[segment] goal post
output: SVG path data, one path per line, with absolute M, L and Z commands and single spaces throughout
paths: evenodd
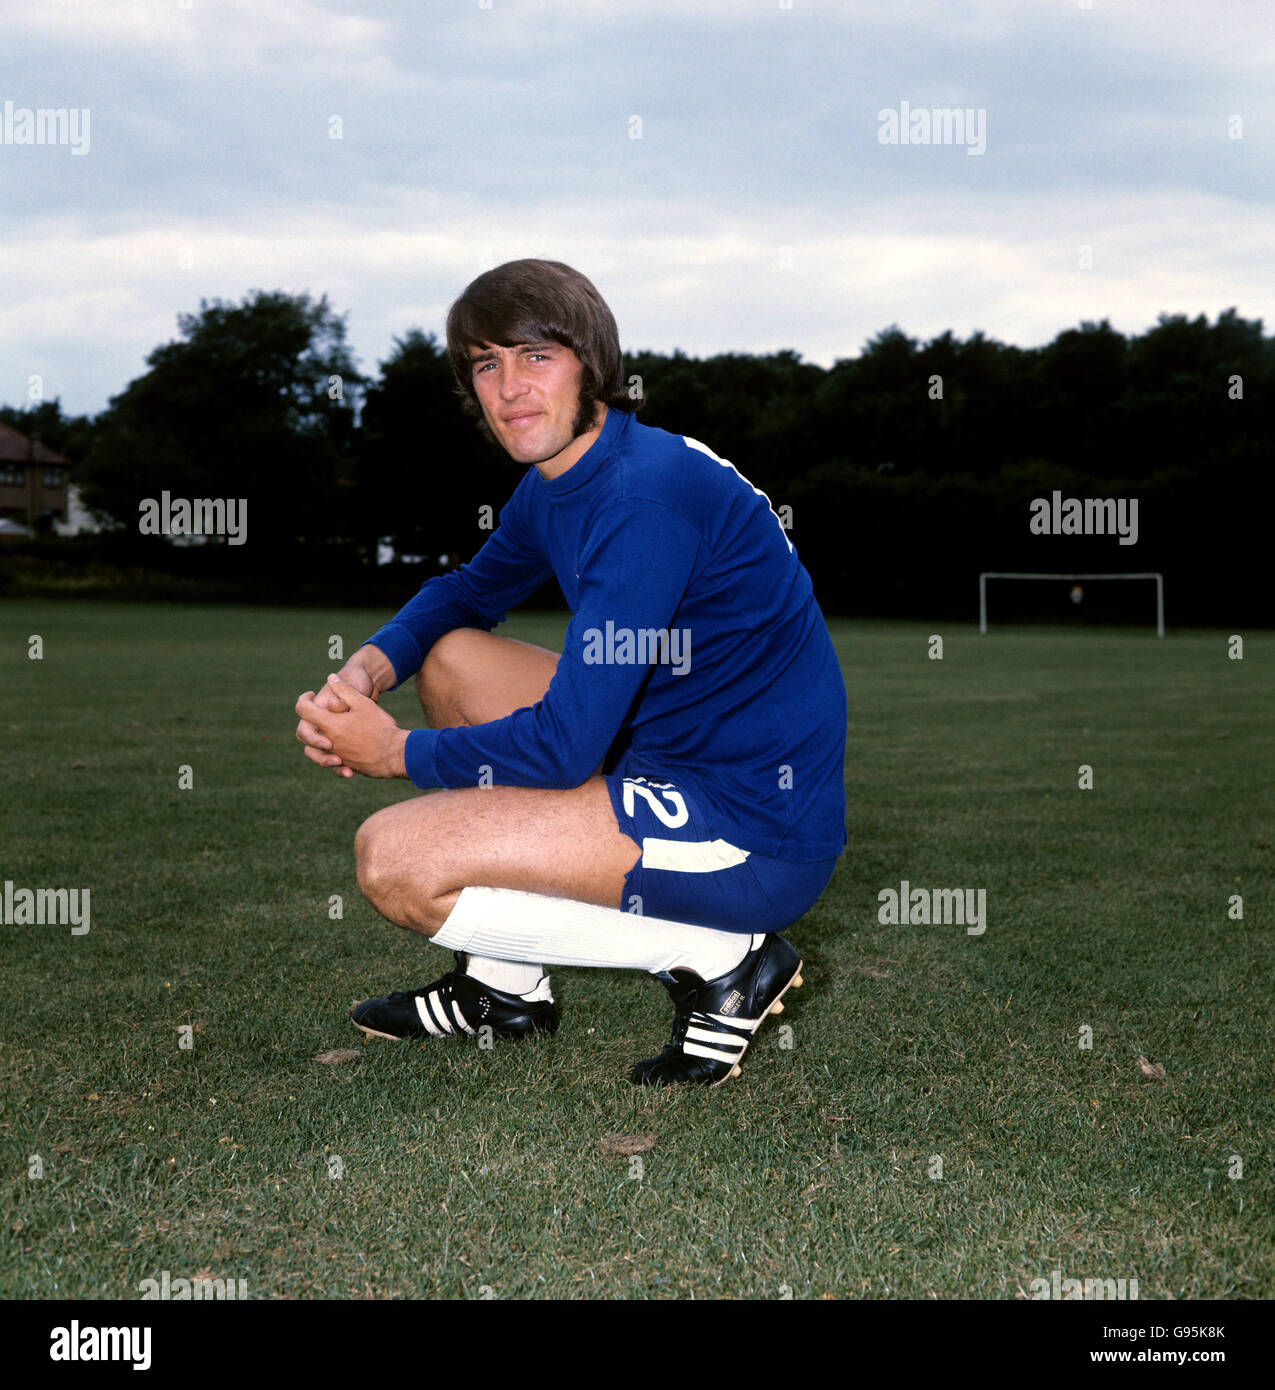
M 994 572 L 980 572 L 979 579 L 980 611 L 980 635 L 988 632 L 987 603 L 987 583 L 988 579 L 1009 580 L 1081 581 L 1116 580 L 1154 580 L 1156 587 L 1156 614 L 1157 636 L 1161 638 L 1165 635 L 1164 618 L 1163 577 L 1161 572 L 1063 574 L 1057 573 Z

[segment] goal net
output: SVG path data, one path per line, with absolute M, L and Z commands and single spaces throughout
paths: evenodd
M 1061 585 L 1070 585 L 1070 589 L 1060 589 L 1057 607 L 1062 615 L 1070 610 L 1079 614 L 1086 601 L 1085 583 L 1101 581 L 1153 581 L 1155 586 L 1155 613 L 1157 636 L 1164 637 L 1163 575 L 1159 572 L 1137 573 L 1094 573 L 1072 574 L 1009 572 L 981 572 L 979 576 L 980 622 L 980 633 L 986 634 L 988 630 L 988 581 L 1046 581 Z

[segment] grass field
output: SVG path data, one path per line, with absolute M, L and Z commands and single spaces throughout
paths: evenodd
M 330 671 L 329 635 L 354 648 L 384 614 L 48 601 L 0 604 L 6 821 L 3 877 L 16 885 L 91 888 L 91 930 L 8 924 L 3 930 L 0 1295 L 131 1299 L 148 1277 L 246 1279 L 249 1297 L 1023 1298 L 1041 1277 L 1138 1279 L 1141 1298 L 1273 1297 L 1271 933 L 1275 784 L 1271 634 L 1250 634 L 1242 661 L 1227 659 L 1226 633 L 943 629 L 944 659 L 929 660 L 926 625 L 832 623 L 850 697 L 848 850 L 824 900 L 793 930 L 808 984 L 750 1050 L 742 1080 L 711 1091 L 645 1092 L 627 1084 L 628 1066 L 664 1043 L 671 1013 L 662 989 L 637 972 L 556 970 L 565 1022 L 557 1038 L 481 1051 L 471 1040 L 399 1045 L 364 1039 L 345 1019 L 350 1000 L 432 979 L 451 958 L 378 918 L 357 893 L 351 844 L 359 820 L 405 793 L 405 783 L 343 782 L 305 762 L 294 739 L 293 700 Z M 879 923 L 878 892 L 912 886 L 986 888 L 988 929 Z M 504 630 L 557 646 L 562 620 L 527 616 Z M 639 1162 L 599 1147 L 612 1134 L 654 1136 Z M 404 722 L 418 722 L 404 691 L 386 702 Z M 358 1053 L 334 1065 L 314 1060 L 328 1048 Z M 28 659 L 29 635 L 43 637 L 43 660 Z

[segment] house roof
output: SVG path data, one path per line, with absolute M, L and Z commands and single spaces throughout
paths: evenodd
M 42 443 L 36 444 L 32 439 L 0 421 L 0 461 L 9 462 L 30 462 L 72 466 L 72 461 Z

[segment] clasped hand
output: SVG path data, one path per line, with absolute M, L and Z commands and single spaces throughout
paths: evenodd
M 319 765 L 335 769 L 342 777 L 351 777 L 355 771 L 370 777 L 405 776 L 405 748 L 407 733 L 366 693 L 360 691 L 336 675 L 331 675 L 321 692 L 306 691 L 296 702 L 295 711 L 300 717 L 296 736 L 305 746 L 305 755 Z

